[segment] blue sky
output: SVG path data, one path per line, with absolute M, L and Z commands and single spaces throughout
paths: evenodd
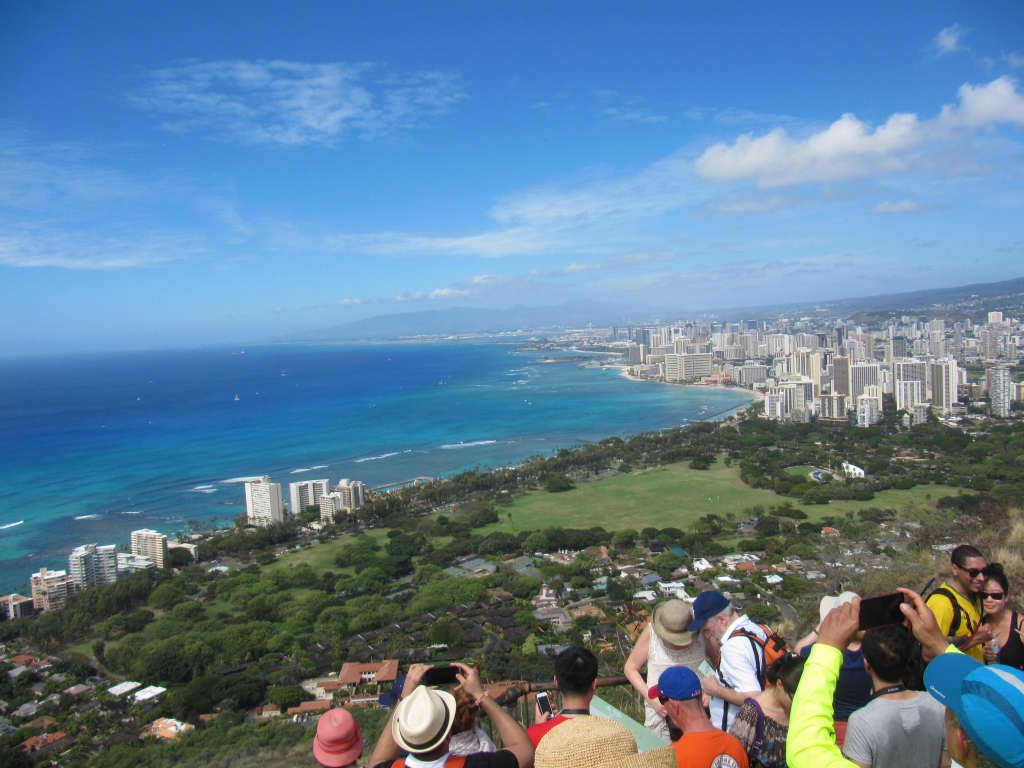
M 192 3 L 5 3 L 0 16 L 0 354 L 204 344 L 269 338 L 384 313 L 470 305 L 552 304 L 577 299 L 693 311 L 719 307 L 843 297 L 1011 278 L 1024 275 L 1024 10 L 1019 3 L 740 3 Z

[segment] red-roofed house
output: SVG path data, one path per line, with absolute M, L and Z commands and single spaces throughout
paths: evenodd
M 62 740 L 67 738 L 67 733 L 60 731 L 31 737 L 20 744 L 19 747 L 24 753 L 45 753 L 54 749 L 58 744 Z M 67 739 L 69 747 L 71 743 L 71 739 Z
M 397 679 L 400 660 L 394 659 L 389 659 L 382 662 L 365 664 L 355 663 L 344 663 L 339 674 L 338 683 L 342 686 L 349 686 L 368 685 L 378 683 L 391 683 Z
M 827 526 L 822 528 L 821 535 L 835 537 L 840 535 L 840 531 L 832 527 Z
M 30 655 L 22 654 L 10 658 L 9 662 L 16 666 L 27 666 L 37 661 L 36 657 Z
M 326 700 L 303 701 L 298 707 L 289 708 L 286 713 L 290 715 L 323 712 L 331 709 L 331 702 Z

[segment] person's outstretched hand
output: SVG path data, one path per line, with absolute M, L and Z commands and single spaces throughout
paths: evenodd
M 859 615 L 860 597 L 855 597 L 850 602 L 844 603 L 832 609 L 821 623 L 818 633 L 818 643 L 831 646 L 841 651 L 845 651 L 849 644 L 854 638 L 859 630 Z
M 461 671 L 457 676 L 461 689 L 470 695 L 475 699 L 479 699 L 484 693 L 484 689 L 477 670 L 459 662 L 453 662 L 452 666 L 456 667 Z
M 945 636 L 939 627 L 933 613 L 919 594 L 907 588 L 901 588 L 897 590 L 905 596 L 905 602 L 899 607 L 907 618 L 914 637 L 922 644 L 926 659 L 933 658 L 944 653 L 949 644 L 949 640 Z
M 420 664 L 415 664 L 410 667 L 406 677 L 401 695 L 402 700 L 412 693 L 415 688 L 421 684 L 422 679 L 428 670 L 432 668 L 430 665 Z

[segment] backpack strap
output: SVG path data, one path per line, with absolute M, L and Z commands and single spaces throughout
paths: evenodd
M 963 610 L 957 598 L 950 589 L 944 586 L 935 590 L 932 595 L 941 595 L 949 600 L 953 609 L 953 617 L 947 635 L 951 637 L 956 636 L 965 618 L 969 634 L 974 634 L 974 627 L 970 617 Z
M 757 678 L 762 690 L 764 690 L 765 684 L 766 669 L 764 669 L 764 656 L 767 643 L 767 639 L 763 639 L 755 633 L 746 629 L 742 628 L 735 631 L 730 635 L 730 639 L 735 637 L 742 636 L 747 638 L 751 644 L 754 655 L 756 674 Z

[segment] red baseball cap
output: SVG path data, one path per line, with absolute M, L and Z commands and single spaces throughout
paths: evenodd
M 355 762 L 362 752 L 364 741 L 357 723 L 347 710 L 340 708 L 329 709 L 320 719 L 313 745 L 313 752 L 317 761 L 327 768 L 341 768 Z

